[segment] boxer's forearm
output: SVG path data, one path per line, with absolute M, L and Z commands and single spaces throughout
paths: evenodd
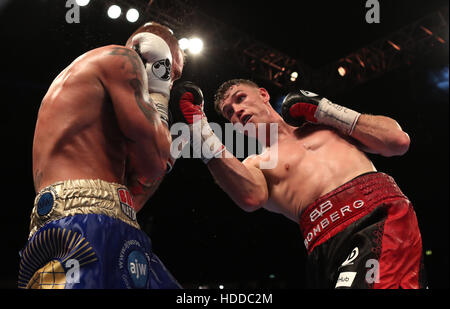
M 159 131 L 154 136 L 148 135 L 146 138 L 139 141 L 128 141 L 127 146 L 130 161 L 133 162 L 133 166 L 135 170 L 139 171 L 139 174 L 149 179 L 156 179 L 165 173 L 167 167 L 167 163 L 170 153 L 170 148 L 171 138 L 169 132 L 163 123 L 159 128 L 154 129 Z
M 255 168 L 248 168 L 236 158 L 227 152 L 224 152 L 222 157 L 210 160 L 207 165 L 213 177 L 217 183 L 230 197 L 239 207 L 246 211 L 253 211 L 262 207 L 268 198 L 268 193 L 266 181 L 261 171 Z
M 396 121 L 391 118 L 383 116 L 377 116 L 362 114 L 359 118 L 354 130 L 351 136 L 360 142 L 364 146 L 364 150 L 371 153 L 379 154 L 386 157 L 404 155 L 409 148 L 410 140 L 408 134 L 404 132 Z

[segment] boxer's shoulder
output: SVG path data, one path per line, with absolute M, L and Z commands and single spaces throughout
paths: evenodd
M 133 50 L 124 46 L 116 45 L 108 45 L 93 51 L 92 57 L 99 70 L 100 75 L 107 79 L 129 80 L 130 76 L 142 76 L 145 71 L 144 65 L 136 51 Z
M 96 50 L 99 54 L 104 55 L 110 55 L 126 56 L 139 57 L 138 53 L 134 50 L 125 46 L 111 44 L 113 45 L 109 45 L 101 47 Z
M 116 45 L 109 45 L 90 50 L 75 59 L 72 65 L 77 64 L 83 64 L 84 68 L 88 65 L 106 70 L 117 67 L 123 67 L 125 62 L 131 62 L 136 65 L 138 65 L 140 61 L 139 55 L 133 50 L 124 46 Z
M 116 54 L 120 54 L 120 55 L 128 53 L 131 54 L 137 54 L 134 50 L 127 47 L 121 45 L 111 44 L 112 45 L 107 45 L 92 49 L 84 53 L 81 57 L 90 57 L 103 56 L 111 54 L 113 55 Z

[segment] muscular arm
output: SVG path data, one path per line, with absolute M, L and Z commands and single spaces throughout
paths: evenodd
M 117 119 L 122 132 L 126 138 L 129 152 L 129 163 L 134 171 L 139 171 L 126 176 L 133 175 L 150 179 L 157 179 L 164 174 L 170 149 L 171 138 L 168 129 L 161 121 L 155 105 L 148 94 L 147 79 L 144 67 L 137 54 L 132 50 L 118 46 L 109 48 L 105 55 L 103 65 L 103 82 L 111 98 Z M 129 182 L 134 181 L 128 178 Z
M 362 144 L 362 150 L 370 153 L 379 154 L 386 157 L 404 155 L 409 148 L 410 140 L 408 134 L 404 132 L 396 121 L 388 117 L 382 116 L 377 116 L 362 114 L 359 118 L 354 130 L 351 136 Z
M 221 158 L 215 158 L 209 161 L 207 165 L 216 182 L 230 197 L 239 207 L 248 212 L 254 211 L 262 207 L 267 202 L 268 194 L 267 184 L 264 176 L 261 170 L 256 167 L 255 161 L 253 158 L 249 158 L 242 162 L 240 161 L 225 150 Z
M 303 124 L 305 121 L 315 123 L 326 125 L 336 128 L 343 134 L 351 136 L 359 142 L 361 150 L 371 153 L 379 154 L 385 156 L 403 155 L 408 150 L 410 142 L 409 136 L 404 132 L 396 121 L 388 117 L 363 114 L 340 105 L 336 104 L 321 96 L 304 90 L 296 92 L 292 92 L 288 94 L 282 104 L 282 115 L 284 120 L 289 124 L 296 126 Z

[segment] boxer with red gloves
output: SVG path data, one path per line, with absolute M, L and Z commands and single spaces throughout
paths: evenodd
M 409 138 L 396 121 L 388 117 L 363 114 L 335 104 L 311 92 L 301 91 L 289 94 L 283 102 L 281 117 L 271 106 L 269 93 L 250 80 L 237 79 L 225 82 L 217 91 L 214 104 L 217 111 L 233 124 L 277 124 L 277 138 L 263 140 L 265 148 L 261 154 L 251 156 L 241 162 L 230 154 L 217 140 L 212 143 L 217 151 L 206 164 L 218 184 L 238 206 L 247 211 L 253 211 L 262 208 L 281 214 L 299 224 L 308 256 L 307 269 L 307 283 L 313 288 L 422 288 L 426 286 L 421 262 L 422 252 L 421 237 L 415 213 L 411 203 L 390 176 L 377 170 L 364 152 L 369 152 L 387 156 L 403 155 L 409 148 Z M 183 90 L 169 106 L 177 108 L 188 124 L 192 114 L 202 115 L 200 101 L 191 86 Z M 262 168 L 261 164 L 273 155 L 278 158 L 275 168 Z M 255 132 L 256 139 L 261 136 Z

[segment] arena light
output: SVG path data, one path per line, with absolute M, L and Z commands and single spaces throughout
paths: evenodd
M 85 6 L 89 4 L 90 0 L 76 0 L 76 4 L 81 7 Z
M 359 55 L 356 55 L 356 59 L 357 59 L 359 63 L 362 68 L 365 68 L 365 63 L 364 63 Z
M 179 40 L 179 45 L 180 49 L 184 50 L 183 51 L 189 48 L 189 39 L 185 38 L 183 38 Z
M 295 82 L 298 77 L 299 76 L 297 72 L 293 71 L 295 72 L 292 72 L 290 76 L 290 80 L 293 82 Z
M 400 46 L 399 46 L 391 41 L 389 40 L 386 42 L 389 43 L 392 47 L 398 51 L 402 50 L 401 49 Z
M 132 8 L 127 11 L 126 16 L 127 20 L 132 23 L 136 22 L 139 18 L 140 15 L 137 9 Z
M 338 68 L 338 72 L 340 76 L 344 77 L 346 74 L 347 73 L 345 68 L 342 66 L 341 66 Z
M 199 54 L 203 49 L 203 42 L 201 39 L 197 38 L 193 38 L 189 40 L 189 47 L 188 49 L 190 53 L 195 54 Z
M 121 9 L 120 7 L 116 5 L 113 5 L 109 7 L 107 12 L 108 16 L 112 19 L 117 19 L 121 14 Z
M 193 38 L 189 39 L 187 38 L 183 38 L 178 41 L 180 49 L 184 50 L 183 51 L 187 50 L 192 54 L 199 54 L 203 49 L 203 42 L 201 39 L 197 38 Z
M 429 35 L 432 36 L 433 34 L 433 32 L 427 28 L 423 26 L 420 26 L 421 29 Z

